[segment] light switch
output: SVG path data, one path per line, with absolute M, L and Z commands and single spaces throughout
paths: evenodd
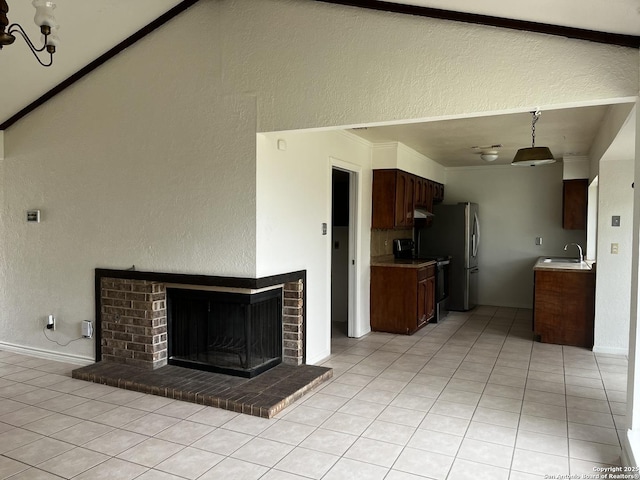
M 611 254 L 618 254 L 618 243 L 611 243 Z
M 40 221 L 40 210 L 28 210 L 27 213 L 27 222 L 32 223 L 39 223 Z
M 620 216 L 612 216 L 612 220 L 611 225 L 614 227 L 619 227 L 620 225 Z

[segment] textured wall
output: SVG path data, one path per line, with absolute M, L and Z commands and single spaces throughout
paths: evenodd
M 223 57 L 226 88 L 236 91 L 256 92 L 258 96 L 259 131 L 269 131 L 463 115 L 474 112 L 492 112 L 586 102 L 627 96 L 634 97 L 638 94 L 638 55 L 635 49 L 610 46 L 559 37 L 339 6 L 310 1 L 274 0 L 265 1 L 227 0 L 224 8 L 225 45 Z
M 628 350 L 631 294 L 631 270 L 633 223 L 633 190 L 631 186 L 634 170 L 633 152 L 629 152 L 629 159 L 607 160 L 600 162 L 599 184 L 598 225 L 596 296 L 596 314 L 594 350 L 605 353 L 626 354 Z M 611 219 L 612 215 L 619 215 L 621 219 L 620 227 L 611 227 Z M 618 243 L 618 255 L 610 254 L 611 243 Z
M 198 16 L 182 16 L 129 49 L 4 132 L 6 157 L 2 163 L 1 245 L 0 288 L 3 295 L 0 316 L 0 341 L 93 358 L 93 340 L 81 340 L 63 348 L 47 341 L 41 332 L 46 314 L 56 314 L 59 327 L 50 336 L 62 343 L 80 336 L 80 321 L 94 318 L 94 267 L 127 268 L 135 264 L 137 269 L 144 270 L 254 277 L 255 269 L 255 98 L 221 96 L 215 80 L 220 77 L 216 52 L 202 58 L 196 46 L 210 41 L 210 32 Z M 42 224 L 26 224 L 25 210 L 32 208 L 42 209 Z

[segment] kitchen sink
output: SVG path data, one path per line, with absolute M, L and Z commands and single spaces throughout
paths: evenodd
M 578 264 L 581 263 L 580 259 L 569 257 L 548 257 L 544 258 L 543 263 L 574 263 Z

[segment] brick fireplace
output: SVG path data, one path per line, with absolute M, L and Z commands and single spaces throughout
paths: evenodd
M 306 364 L 304 337 L 306 323 L 305 294 L 306 271 L 301 271 L 255 279 L 116 270 L 96 269 L 95 286 L 96 312 L 96 363 L 74 370 L 72 374 L 73 378 L 130 390 L 267 418 L 271 418 L 283 409 L 332 376 L 332 368 Z M 169 353 L 168 334 L 168 302 L 167 291 L 175 288 L 220 291 L 263 291 L 277 288 L 282 290 L 282 362 L 252 378 L 193 369 L 167 363 Z
M 304 275 L 289 274 L 260 280 L 246 279 L 231 279 L 224 277 L 210 277 L 128 271 L 109 271 L 99 270 L 96 277 L 96 310 L 97 315 L 96 360 L 124 364 L 151 370 L 167 365 L 169 345 L 168 340 L 167 288 L 181 288 L 251 293 L 269 288 L 282 288 L 282 362 L 291 365 L 300 365 L 304 363 Z

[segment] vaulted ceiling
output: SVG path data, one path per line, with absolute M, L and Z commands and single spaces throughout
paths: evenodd
M 7 120 L 124 40 L 182 2 L 178 0 L 57 0 L 56 18 L 60 26 L 59 35 L 61 42 L 52 67 L 44 68 L 37 63 L 20 38 L 0 51 L 0 70 L 2 74 L 2 88 L 0 92 L 0 125 Z M 540 0 L 533 2 L 522 0 L 416 0 L 338 0 L 334 3 L 345 3 L 357 6 L 391 8 L 405 5 L 438 9 L 606 32 L 640 37 L 640 0 Z M 377 127 L 355 132 L 373 141 L 400 141 L 443 164 L 458 165 L 477 161 L 478 154 L 469 147 L 502 142 L 504 158 L 530 142 L 530 116 L 524 111 L 511 118 L 505 116 L 483 117 L 410 125 Z M 586 154 L 590 141 L 607 107 L 596 106 L 584 108 L 544 112 L 539 123 L 541 141 L 547 143 L 556 156 Z M 33 22 L 34 9 L 28 0 L 8 0 L 10 22 L 20 23 L 37 43 L 40 33 Z M 554 138 L 543 139 L 544 130 L 556 132 Z

